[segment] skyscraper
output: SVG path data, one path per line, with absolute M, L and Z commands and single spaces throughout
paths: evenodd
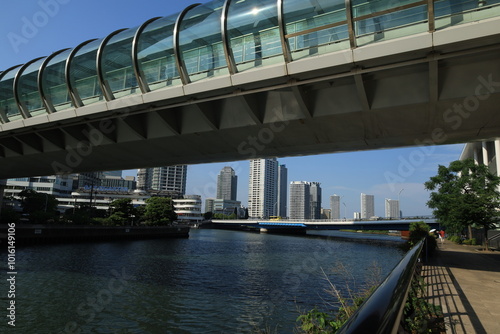
M 250 161 L 249 186 L 248 207 L 249 217 L 264 217 L 275 216 L 277 211 L 278 175 L 278 162 L 275 157 L 271 159 L 255 159 Z
M 374 195 L 369 195 L 362 193 L 361 194 L 361 219 L 368 219 L 374 216 L 375 216 L 374 205 Z
M 331 196 L 330 197 L 331 218 L 333 219 L 340 219 L 341 215 L 340 210 L 340 196 L 339 196 L 335 194 Z
M 385 217 L 388 218 L 395 219 L 399 219 L 400 217 L 399 200 L 385 199 Z
M 278 172 L 278 183 L 277 216 L 287 217 L 287 194 L 288 190 L 287 171 L 286 165 L 279 165 Z
M 311 198 L 310 183 L 302 181 L 294 181 L 290 183 L 290 206 L 289 208 L 290 212 L 289 219 L 309 219 L 311 215 Z
M 143 190 L 149 191 L 151 190 L 168 192 L 182 197 L 185 193 L 186 187 L 187 165 L 178 165 L 176 166 L 172 166 L 148 168 L 142 168 L 138 170 L 138 175 L 137 188 Z
M 320 184 L 319 182 L 310 182 L 310 207 L 311 205 L 310 214 L 310 218 L 313 219 L 321 219 L 321 212 L 322 194 Z
M 295 181 L 290 183 L 290 218 L 295 219 L 321 219 L 321 191 L 320 182 L 315 182 Z
M 223 199 L 235 201 L 237 194 L 237 177 L 233 168 L 227 166 L 222 169 L 217 178 L 217 190 L 216 199 Z

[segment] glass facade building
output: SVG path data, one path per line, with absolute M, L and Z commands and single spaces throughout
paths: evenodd
M 109 101 L 133 94 L 145 93 L 166 87 L 183 85 L 218 76 L 231 75 L 257 67 L 280 63 L 286 63 L 313 56 L 354 48 L 376 42 L 424 32 L 428 32 L 499 15 L 500 0 L 480 1 L 442 1 L 406 0 L 402 1 L 364 0 L 317 0 L 313 2 L 298 0 L 215 0 L 204 4 L 191 5 L 179 14 L 149 20 L 138 27 L 116 31 L 104 38 L 86 41 L 71 49 L 64 49 L 26 63 L 0 71 L 0 122 L 5 123 L 80 107 L 101 101 Z

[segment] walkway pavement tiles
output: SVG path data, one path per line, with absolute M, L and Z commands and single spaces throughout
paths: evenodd
M 436 256 L 423 266 L 422 275 L 427 287 L 427 297 L 429 302 L 442 307 L 446 329 L 446 333 L 458 334 L 462 333 L 491 334 L 500 334 L 500 252 L 487 252 L 481 251 L 479 246 L 463 246 L 446 241 L 440 245 Z

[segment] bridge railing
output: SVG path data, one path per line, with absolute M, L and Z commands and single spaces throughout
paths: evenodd
M 407 253 L 404 257 L 388 276 L 372 294 L 337 332 L 341 334 L 354 333 L 397 333 L 401 320 L 403 311 L 413 277 L 414 277 L 421 252 L 424 245 L 424 240 L 422 240 Z

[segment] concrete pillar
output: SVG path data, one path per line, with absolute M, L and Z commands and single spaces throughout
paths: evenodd
M 495 153 L 496 171 L 496 175 L 499 176 L 500 176 L 500 141 L 498 138 L 494 143 L 495 149 Z
M 479 164 L 482 159 L 481 156 L 481 150 L 478 144 L 480 143 L 474 143 L 473 146 L 473 156 L 474 162 L 476 165 Z
M 482 144 L 482 161 L 485 166 L 488 166 L 489 164 L 489 159 L 488 154 L 487 143 L 488 142 L 484 141 L 480 144 Z

